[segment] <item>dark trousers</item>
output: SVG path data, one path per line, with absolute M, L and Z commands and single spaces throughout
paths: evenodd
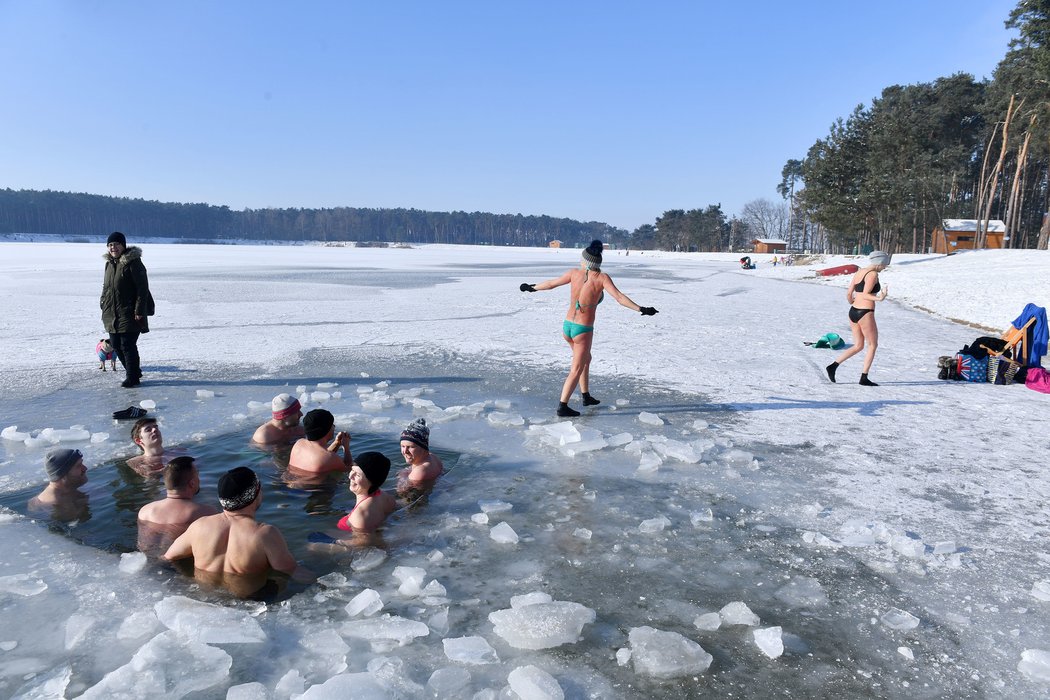
M 128 378 L 141 378 L 140 359 L 137 347 L 137 341 L 140 333 L 137 331 L 122 333 L 110 333 L 109 338 L 117 357 L 125 369 Z

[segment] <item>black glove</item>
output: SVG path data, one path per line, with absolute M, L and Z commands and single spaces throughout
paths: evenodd
M 521 292 L 537 292 L 533 284 L 526 283 L 522 283 L 519 288 Z
M 646 316 L 650 316 L 654 315 L 659 312 L 653 307 L 640 307 L 639 311 L 642 315 Z

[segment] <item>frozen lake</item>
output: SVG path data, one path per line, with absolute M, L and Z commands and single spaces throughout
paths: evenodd
M 428 499 L 393 516 L 380 547 L 348 551 L 308 545 L 302 531 L 288 538 L 293 552 L 323 575 L 320 581 L 277 603 L 245 602 L 203 591 L 170 569 L 85 545 L 9 509 L 0 515 L 5 536 L 0 543 L 0 697 L 294 697 L 497 697 L 507 686 L 528 697 L 571 697 L 1043 697 L 1047 692 L 1048 606 L 1045 500 L 1048 480 L 1017 441 L 1045 433 L 1046 397 L 1023 388 L 937 383 L 935 356 L 957 351 L 976 331 L 912 308 L 951 271 L 893 267 L 885 275 L 893 294 L 916 294 L 910 304 L 879 305 L 883 344 L 875 365 L 876 391 L 820 379 L 829 355 L 800 344 L 845 324 L 841 288 L 801 282 L 799 270 L 748 276 L 718 257 L 609 256 L 605 268 L 634 301 L 661 309 L 652 320 L 607 303 L 598 316 L 591 391 L 604 402 L 569 424 L 552 415 L 569 354 L 557 332 L 566 302 L 564 291 L 521 296 L 516 283 L 551 277 L 576 263 L 576 252 L 429 248 L 401 251 L 143 246 L 159 314 L 141 343 L 145 384 L 130 392 L 92 364 L 101 263 L 95 245 L 2 246 L 10 292 L 20 290 L 3 341 L 33 344 L 40 357 L 17 357 L 4 375 L 3 426 L 31 432 L 80 425 L 95 438 L 81 444 L 93 489 L 108 475 L 102 466 L 132 454 L 127 422 L 112 421 L 109 412 L 151 399 L 168 443 L 192 453 L 229 434 L 246 435 L 267 417 L 263 404 L 280 391 L 319 390 L 340 427 L 395 449 L 400 429 L 418 415 L 432 424 L 431 445 L 457 457 Z M 43 445 L 3 439 L 0 488 L 8 494 L 41 487 Z M 44 330 L 27 323 L 36 313 L 55 316 Z M 42 248 L 49 253 L 46 270 L 31 262 Z M 972 421 L 973 411 L 1013 420 Z M 1003 324 L 1017 314 L 1006 301 Z M 856 358 L 842 372 L 860 372 Z

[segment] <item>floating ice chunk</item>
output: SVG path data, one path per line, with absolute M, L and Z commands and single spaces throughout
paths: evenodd
M 664 420 L 654 413 L 642 411 L 638 414 L 638 419 L 641 423 L 649 425 L 658 426 L 664 425 Z
M 892 549 L 905 556 L 911 558 L 922 558 L 925 552 L 925 546 L 922 540 L 913 538 L 906 535 L 897 535 L 892 538 L 891 545 Z
M 654 452 L 650 451 L 646 451 L 641 454 L 638 471 L 643 472 L 656 472 L 662 463 L 662 459 Z
M 511 689 L 522 700 L 564 700 L 564 692 L 556 679 L 545 671 L 533 665 L 519 666 L 508 674 L 508 683 Z
M 389 691 L 372 674 L 366 672 L 344 673 L 331 677 L 323 683 L 313 685 L 295 700 L 333 700 L 339 698 L 352 698 L 356 700 L 385 700 L 390 697 Z
M 467 697 L 467 691 L 471 682 L 471 675 L 466 669 L 458 667 L 444 667 L 433 672 L 427 682 L 425 688 L 428 697 L 439 698 L 446 698 Z
M 707 671 L 713 659 L 700 645 L 675 632 L 660 631 L 648 626 L 631 628 L 628 636 L 635 672 L 659 678 L 671 678 L 703 673 Z
M 957 547 L 955 541 L 951 540 L 941 541 L 934 544 L 933 549 L 933 554 L 938 555 L 952 554 L 952 553 L 956 552 Z
M 381 565 L 386 559 L 388 555 L 384 550 L 375 547 L 371 547 L 359 553 L 353 559 L 351 563 L 351 569 L 356 572 L 362 572 L 374 569 Z
M 127 640 L 139 639 L 148 635 L 154 634 L 160 626 L 160 624 L 155 613 L 151 610 L 137 611 L 126 617 L 122 622 L 117 632 L 118 639 Z
M 147 410 L 155 410 L 157 403 L 153 400 L 149 399 L 145 399 L 139 402 L 140 407 Z
M 72 677 L 72 666 L 64 665 L 38 676 L 31 673 L 27 674 L 29 680 L 15 691 L 13 696 L 14 700 L 38 700 L 62 699 L 67 697 L 66 690 Z
M 310 395 L 311 401 L 318 402 L 327 401 L 331 399 L 331 394 L 327 392 L 323 391 L 313 391 Z
M 490 514 L 508 512 L 513 509 L 513 504 L 500 500 L 483 500 L 478 500 L 478 505 L 482 512 Z
M 1041 580 L 1034 583 L 1030 591 L 1031 595 L 1041 601 L 1045 602 L 1050 601 L 1050 580 Z
M 64 442 L 69 442 L 88 441 L 91 437 L 91 433 L 84 429 L 76 429 L 74 428 L 66 429 L 44 428 L 38 437 L 51 443 L 56 444 Z
M 539 425 L 533 425 L 529 427 L 529 433 L 537 435 L 544 443 L 560 446 L 581 441 L 581 435 L 579 431 L 570 420 L 555 423 Z
M 228 689 L 226 696 L 226 700 L 269 700 L 269 692 L 265 685 L 259 682 L 250 682 L 233 686 Z
M 275 686 L 273 694 L 274 698 L 284 700 L 290 698 L 298 698 L 305 691 L 306 683 L 301 673 L 296 669 L 291 669 L 284 674 L 278 681 Z
M 349 583 L 345 576 L 341 573 L 337 572 L 332 572 L 318 578 L 316 582 L 327 588 L 339 588 L 346 587 Z
M 25 439 L 23 443 L 26 447 L 31 448 L 36 448 L 45 447 L 51 444 L 49 441 L 40 437 L 30 437 Z
M 702 510 L 690 512 L 690 518 L 691 524 L 695 527 L 700 527 L 702 524 L 712 522 L 714 519 L 712 508 L 707 508 Z
M 512 426 L 520 426 L 525 424 L 524 418 L 518 414 L 496 411 L 488 414 L 486 418 L 489 423 L 495 426 L 507 427 Z
M 270 411 L 271 405 L 267 403 L 252 400 L 247 402 L 247 407 L 249 411 L 254 413 L 266 411 Z
M 1022 652 L 1021 659 L 1017 666 L 1018 671 L 1019 671 L 1031 680 L 1046 682 L 1050 682 L 1050 652 L 1038 649 L 1027 649 Z
M 137 651 L 129 662 L 109 673 L 97 684 L 88 689 L 81 697 L 85 700 L 110 700 L 114 698 L 181 698 L 191 693 L 208 689 L 227 680 L 232 666 L 232 657 L 221 649 L 207 645 L 200 641 L 185 638 L 170 629 L 156 636 Z
M 386 380 L 382 380 L 374 385 L 378 388 L 383 389 L 390 387 L 390 382 Z
M 584 626 L 595 620 L 595 611 L 572 601 L 550 601 L 523 605 L 489 613 L 488 620 L 493 623 L 495 632 L 512 646 L 521 649 L 545 649 L 577 641 Z
M 31 434 L 27 432 L 22 432 L 18 430 L 16 425 L 11 425 L 0 431 L 0 438 L 11 441 L 16 441 L 21 442 L 30 438 Z
M 67 619 L 65 630 L 65 649 L 68 651 L 74 649 L 86 636 L 97 621 L 97 618 L 91 616 L 75 613 Z
M 4 641 L 0 641 L 0 651 L 8 652 L 13 650 L 18 646 L 18 642 L 14 640 L 8 640 Z
M 760 619 L 744 602 L 736 601 L 728 604 L 721 609 L 719 613 L 723 623 L 727 626 L 743 625 L 750 626 L 756 626 L 760 623 Z
M 492 402 L 494 408 L 501 411 L 505 411 L 509 410 L 512 406 L 512 401 L 504 399 L 500 399 Z
M 820 607 L 828 604 L 828 598 L 821 585 L 815 578 L 801 576 L 793 577 L 790 581 L 775 592 L 775 597 L 793 607 Z
M 476 513 L 471 516 L 471 521 L 475 523 L 480 525 L 484 525 L 489 523 L 489 517 L 487 513 L 481 512 L 483 513 Z
M 321 382 L 316 385 L 317 389 L 331 389 L 335 388 L 339 386 L 339 384 L 335 382 Z
M 404 596 L 413 597 L 420 595 L 426 573 L 424 569 L 418 567 L 396 566 L 392 573 L 393 577 L 400 582 L 399 593 Z
M 617 447 L 625 445 L 632 442 L 634 438 L 630 432 L 623 432 L 611 436 L 606 440 L 609 447 Z
M 90 442 L 93 444 L 96 444 L 104 442 L 108 440 L 110 436 L 108 432 L 97 432 L 91 434 Z
M 360 395 L 373 393 L 374 389 L 369 386 L 357 386 L 356 389 L 356 393 Z M 304 389 L 305 391 L 305 386 Z
M 427 619 L 427 626 L 438 635 L 443 636 L 447 634 L 449 630 L 448 613 L 448 608 L 437 611 Z
M 37 595 L 48 589 L 48 585 L 40 579 L 33 578 L 28 574 L 13 574 L 15 575 L 0 576 L 0 593 L 4 593 L 28 597 Z
M 784 646 L 782 638 L 782 627 L 778 626 L 763 628 L 756 629 L 752 632 L 756 646 L 767 656 L 772 659 L 776 658 L 782 655 L 784 651 Z
M 696 628 L 705 631 L 714 631 L 720 628 L 722 621 L 720 614 L 716 612 L 712 612 L 699 615 L 692 621 Z
M 490 537 L 495 541 L 502 544 L 517 544 L 519 540 L 518 535 L 508 523 L 504 522 L 500 522 L 490 530 Z
M 888 611 L 880 616 L 880 621 L 886 626 L 892 629 L 899 630 L 908 630 L 916 628 L 919 624 L 920 620 L 909 612 L 901 610 L 897 608 L 892 608 Z
M 736 448 L 732 448 L 720 455 L 722 461 L 731 464 L 750 464 L 754 459 L 754 455 L 747 451 Z
M 372 643 L 374 651 L 393 647 L 390 645 L 404 646 L 416 638 L 428 636 L 430 631 L 425 623 L 385 614 L 380 617 L 376 617 L 358 620 L 353 620 L 343 623 L 339 631 L 345 637 L 353 637 L 363 639 Z
M 197 398 L 204 399 L 209 399 L 215 397 L 215 392 L 210 390 L 199 389 L 195 392 Z
M 850 547 L 864 547 L 873 546 L 876 542 L 876 535 L 872 528 L 864 524 L 854 522 L 844 524 L 840 531 L 839 541 L 843 546 Z
M 809 531 L 804 531 L 802 537 L 804 542 L 830 548 L 839 548 L 841 545 L 837 542 L 820 533 Z
M 701 431 L 705 430 L 709 428 L 709 423 L 701 419 L 695 419 L 691 425 L 692 429 L 697 431 Z
M 648 519 L 641 522 L 638 528 L 640 532 L 649 534 L 659 532 L 671 525 L 671 521 L 663 515 L 661 515 L 654 518 Z
M 352 617 L 356 617 L 360 616 L 369 617 L 379 612 L 383 607 L 383 602 L 378 592 L 372 589 L 366 589 L 354 597 L 345 607 L 346 612 Z
M 333 391 L 335 392 L 331 392 L 331 398 L 335 400 L 341 399 L 342 397 L 342 392 L 340 391 Z
M 400 398 L 411 398 L 420 396 L 423 392 L 423 388 L 419 387 L 414 387 L 412 388 L 402 389 L 395 393 L 395 397 Z
M 579 429 L 580 437 L 579 441 L 572 442 L 562 446 L 560 451 L 567 456 L 573 457 L 584 452 L 599 450 L 605 448 L 608 444 L 601 432 L 595 429 L 586 427 Z
M 630 648 L 624 647 L 617 650 L 615 656 L 618 666 L 625 666 L 630 662 L 632 654 Z
M 662 457 L 666 459 L 670 459 L 689 464 L 700 463 L 702 451 L 698 452 L 693 445 L 681 441 L 665 438 L 658 440 L 652 440 L 653 449 Z
M 900 646 L 897 650 L 899 654 L 906 658 L 910 660 L 914 660 L 914 653 L 909 647 L 905 646 Z
M 421 591 L 420 596 L 426 598 L 439 598 L 444 597 L 447 593 L 446 588 L 439 582 L 435 579 L 432 579 Z
M 145 554 L 141 552 L 130 552 L 121 554 L 118 568 L 121 573 L 128 574 L 136 573 L 143 570 L 147 563 Z
M 482 636 L 468 636 L 456 638 L 447 638 L 442 640 L 445 654 L 452 661 L 476 665 L 498 663 L 499 659 L 495 650 Z
M 258 643 L 266 640 L 266 636 L 256 620 L 245 611 L 198 601 L 182 596 L 169 596 L 156 604 L 154 608 L 160 621 L 168 628 L 179 633 L 188 639 L 217 644 L 236 643 Z
M 553 598 L 547 593 L 540 591 L 536 591 L 525 594 L 514 596 L 510 599 L 511 608 L 521 608 L 532 605 L 552 602 Z
M 615 405 L 620 407 L 624 407 L 630 405 L 630 401 L 626 399 L 616 399 L 615 401 Z
M 577 528 L 572 532 L 573 536 L 579 539 L 585 540 L 589 541 L 592 537 L 592 531 L 588 529 L 584 528 Z

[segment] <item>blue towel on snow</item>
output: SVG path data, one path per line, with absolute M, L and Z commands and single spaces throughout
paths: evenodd
M 1046 309 L 1029 302 L 1025 307 L 1020 316 L 1011 323 L 1016 328 L 1021 328 L 1031 318 L 1035 316 L 1036 320 L 1032 327 L 1032 342 L 1030 346 L 1028 356 L 1025 360 L 1028 366 L 1040 366 L 1042 357 L 1046 354 L 1048 347 L 1048 330 Z

